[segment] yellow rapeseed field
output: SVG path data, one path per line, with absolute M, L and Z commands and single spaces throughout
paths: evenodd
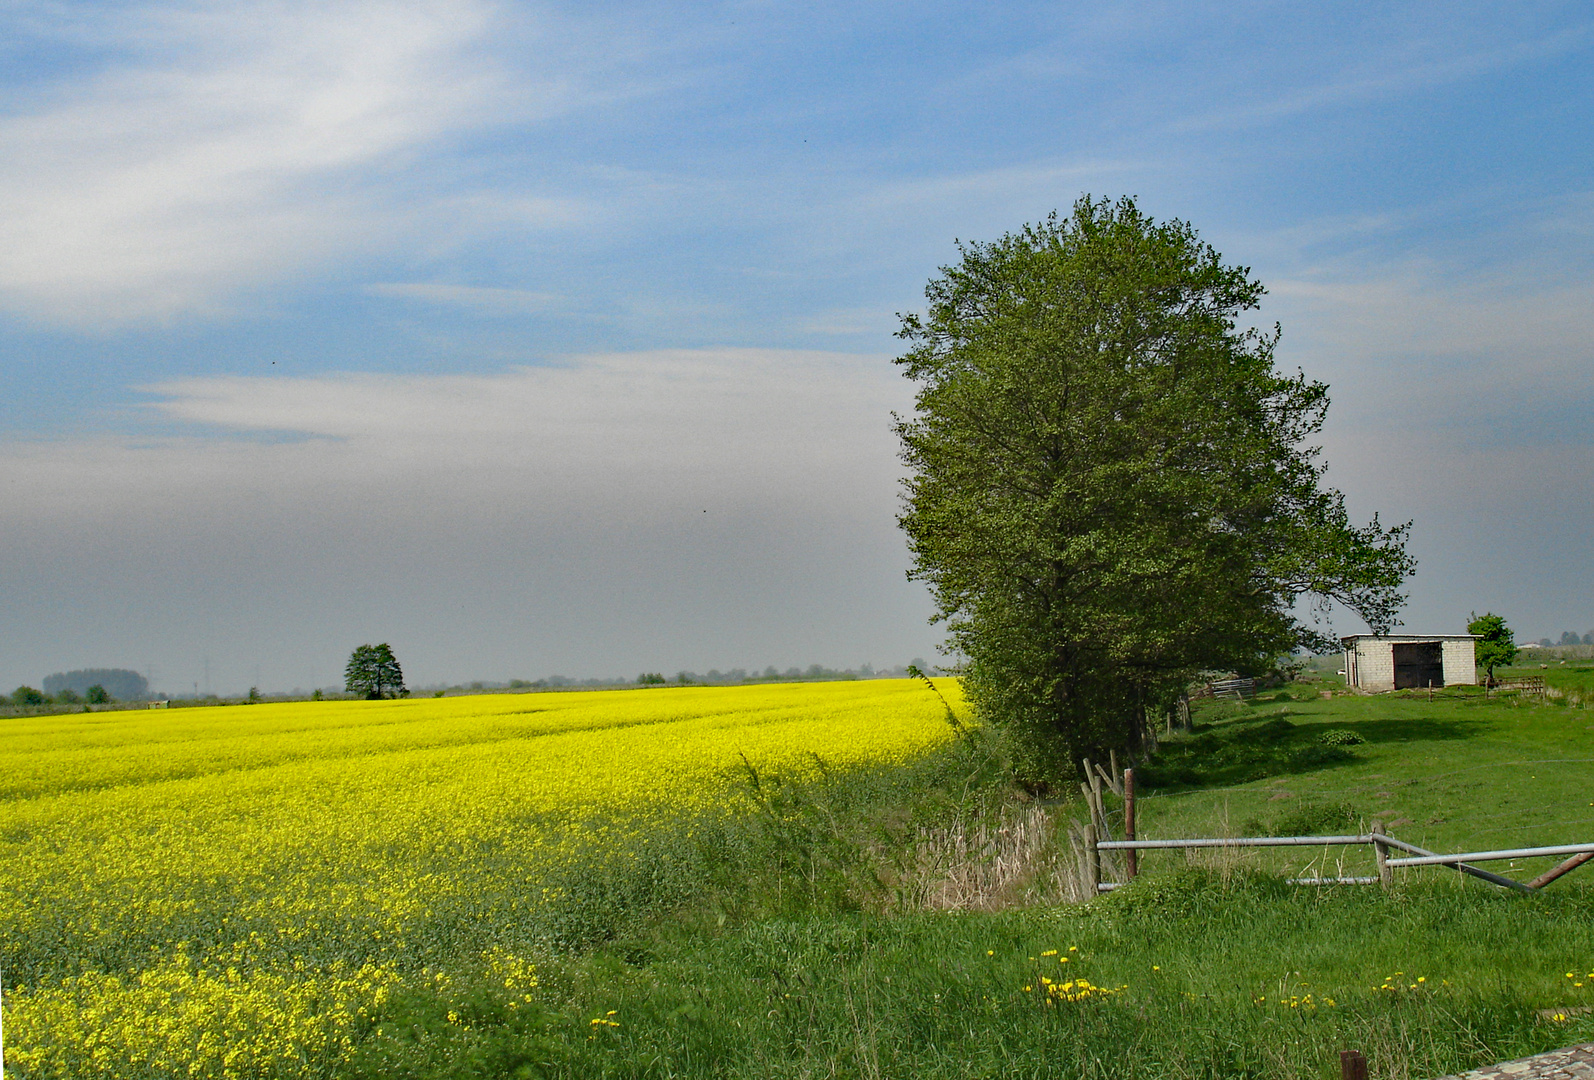
M 535 983 L 520 950 L 547 926 L 579 869 L 592 881 L 647 863 L 649 848 L 733 813 L 742 761 L 786 775 L 892 766 L 931 752 L 952 735 L 940 701 L 916 680 L 281 704 L 13 719 L 0 729 L 0 903 L 7 1066 L 26 1075 L 323 1076 L 333 1074 L 364 1014 L 396 986 L 469 962 L 503 972 L 506 986 Z

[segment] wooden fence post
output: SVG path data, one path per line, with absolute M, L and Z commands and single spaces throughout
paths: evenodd
M 1135 796 L 1133 782 L 1133 768 L 1126 768 L 1123 773 L 1125 818 L 1125 838 L 1131 841 L 1135 839 Z M 1127 849 L 1126 855 L 1127 878 L 1132 881 L 1138 873 L 1138 852 L 1134 849 Z
M 1371 834 L 1379 880 L 1382 886 L 1387 887 L 1393 885 L 1393 877 L 1391 868 L 1387 864 L 1388 848 L 1381 833 L 1375 832 Z
M 1080 785 L 1087 807 L 1090 824 L 1097 834 L 1098 840 L 1102 837 L 1103 831 L 1098 804 L 1090 786 L 1082 782 Z
M 1100 893 L 1101 872 L 1100 859 L 1100 853 L 1097 847 L 1099 836 L 1094 821 L 1086 827 L 1086 847 L 1087 881 L 1089 896 L 1094 897 Z
M 1528 883 L 1528 887 L 1534 889 L 1541 888 L 1567 873 L 1589 862 L 1594 860 L 1594 852 L 1587 852 L 1574 855 L 1555 867 L 1547 871 Z
M 1367 1080 L 1367 1064 L 1365 1058 L 1360 1052 L 1353 1050 L 1340 1051 L 1340 1056 L 1342 1071 L 1342 1080 Z

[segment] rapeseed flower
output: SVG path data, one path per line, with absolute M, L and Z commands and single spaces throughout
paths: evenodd
M 665 827 L 701 835 L 717 821 L 746 811 L 741 761 L 794 780 L 909 763 L 952 739 L 940 702 L 909 680 L 871 682 L 280 704 L 138 712 L 18 720 L 0 751 L 0 948 L 32 977 L 6 994 L 6 1050 L 31 1075 L 162 1074 L 305 1077 L 336 1074 L 355 1031 L 407 980 L 446 990 L 456 973 L 485 968 L 492 985 L 526 1005 L 538 992 L 534 970 L 502 944 L 544 912 L 574 901 L 564 883 L 572 873 L 621 874 L 641 866 Z M 82 972 L 74 957 L 104 957 L 102 971 Z M 941 689 L 957 705 L 957 683 L 944 679 Z

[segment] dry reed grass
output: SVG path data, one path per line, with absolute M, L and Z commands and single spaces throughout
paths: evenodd
M 1078 902 L 1089 898 L 1084 826 L 1062 816 L 1066 808 L 1030 803 L 1005 809 L 999 816 L 983 816 L 939 828 L 920 830 L 901 889 L 904 906 L 924 910 L 996 911 L 1023 904 Z

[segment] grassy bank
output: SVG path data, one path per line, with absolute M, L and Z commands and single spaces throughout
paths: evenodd
M 768 1076 L 1291 1078 L 1337 1076 L 1337 1051 L 1359 1047 L 1379 1077 L 1430 1077 L 1594 1036 L 1594 1019 L 1570 1010 L 1594 1004 L 1594 900 L 1584 891 L 1518 900 L 1444 879 L 1397 890 L 1294 890 L 1271 879 L 1184 869 L 1086 906 L 874 919 L 857 916 L 759 922 L 729 930 L 675 928 L 562 968 L 548 988 L 572 1004 L 555 1075 L 566 1077 Z M 1074 988 L 1048 995 L 1042 977 Z M 1538 1016 L 1540 1009 L 1567 1013 L 1564 1022 Z M 1080 993 L 1078 979 L 1109 993 Z

